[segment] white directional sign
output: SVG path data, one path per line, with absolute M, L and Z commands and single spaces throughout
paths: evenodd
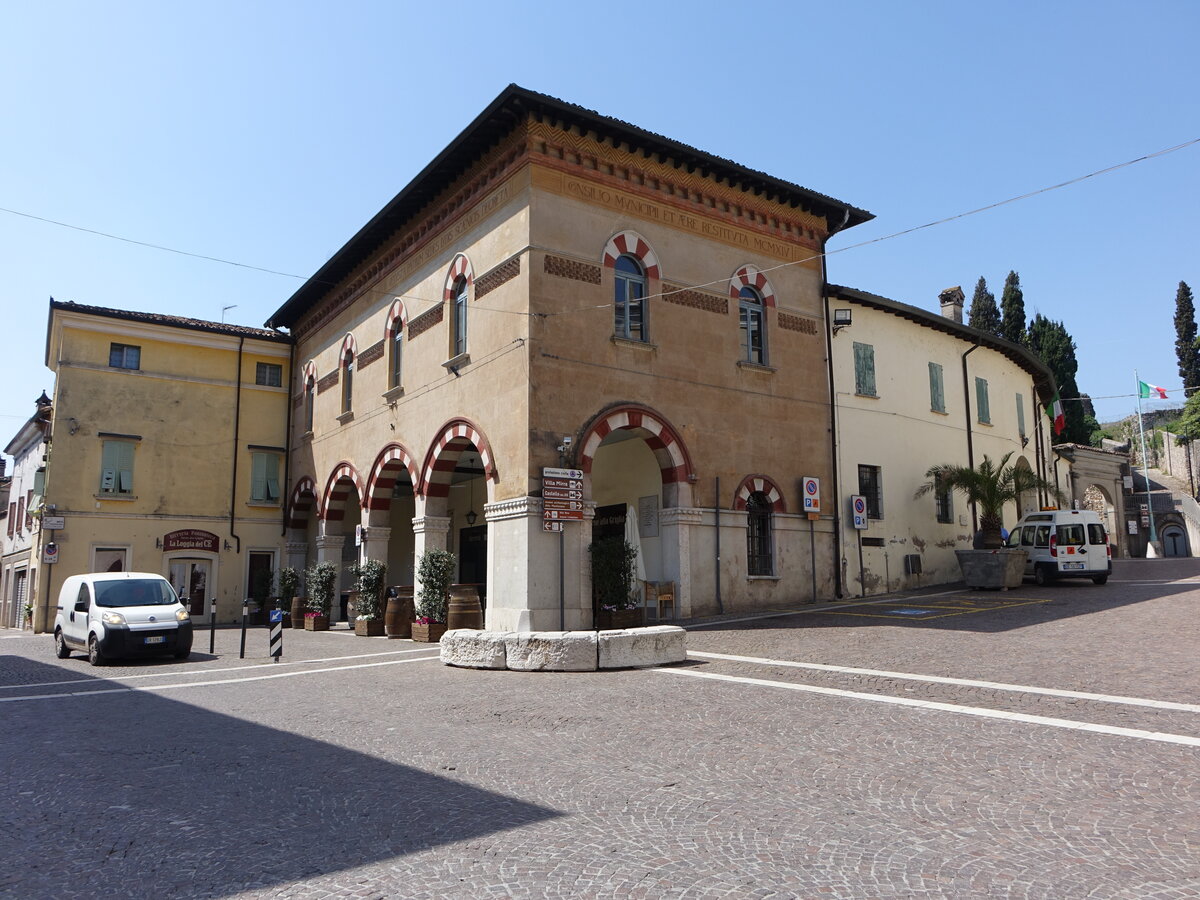
M 582 480 L 584 474 L 582 470 L 550 467 L 543 467 L 542 474 L 542 478 L 559 478 L 575 480 Z
M 582 520 L 584 507 L 583 500 L 583 474 L 582 470 L 545 467 L 542 472 L 543 516 L 545 522 L 568 520 Z
M 546 532 L 562 532 L 564 528 L 562 521 L 543 521 L 543 530 Z
M 868 518 L 865 497 L 860 495 L 851 495 L 850 500 L 851 511 L 853 518 L 853 528 L 862 530 L 868 528 Z
M 803 507 L 806 512 L 820 512 L 821 507 L 820 498 L 820 482 L 818 478 L 812 477 L 804 477 L 802 480 L 802 487 Z

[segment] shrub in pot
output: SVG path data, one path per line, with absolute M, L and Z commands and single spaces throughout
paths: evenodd
M 374 636 L 384 634 L 383 611 L 383 594 L 386 584 L 386 565 L 379 560 L 369 559 L 362 563 L 352 566 L 350 571 L 355 580 L 357 589 L 355 627 L 356 634 Z

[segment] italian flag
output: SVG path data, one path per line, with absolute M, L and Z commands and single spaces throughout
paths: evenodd
M 1167 391 L 1162 387 L 1139 381 L 1139 397 L 1142 399 L 1154 398 L 1155 399 L 1167 399 Z
M 1046 409 L 1046 413 L 1053 423 L 1053 430 L 1056 437 L 1065 429 L 1065 417 L 1062 404 L 1059 393 L 1057 391 L 1051 404 L 1047 405 Z

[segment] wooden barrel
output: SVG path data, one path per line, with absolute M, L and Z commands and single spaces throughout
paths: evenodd
M 414 586 L 394 586 L 390 591 L 395 596 L 389 596 L 385 610 L 384 624 L 386 633 L 389 638 L 410 638 L 412 625 L 415 616 L 414 609 Z
M 480 603 L 478 586 L 474 584 L 456 584 L 450 586 L 450 598 L 448 603 L 447 620 L 447 629 L 465 628 L 470 629 L 483 629 L 483 613 Z
M 292 598 L 290 606 L 291 610 L 291 621 L 293 629 L 304 629 L 304 616 L 307 609 L 307 599 L 301 596 L 297 596 Z

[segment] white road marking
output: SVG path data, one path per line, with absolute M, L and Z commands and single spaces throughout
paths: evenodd
M 205 675 L 224 672 L 243 671 L 268 664 L 265 659 L 258 663 L 215 669 L 200 669 L 188 671 L 175 670 L 131 675 L 116 676 L 106 679 L 98 675 L 96 677 L 35 683 L 10 685 L 0 685 L 0 690 L 7 690 L 75 684 L 90 683 L 101 680 L 117 683 L 128 680 L 149 678 L 180 677 L 188 675 Z M 434 648 L 421 648 L 374 653 L 290 661 L 271 665 L 273 669 L 285 666 L 305 665 L 401 654 L 408 654 L 426 652 Z
M 1166 701 L 1056 689 L 937 676 L 932 676 L 859 668 L 695 651 L 688 650 L 688 656 L 781 667 L 787 667 L 844 674 L 854 674 L 1015 692 L 1019 692 L 1051 696 L 1188 712 L 1200 713 L 1200 705 Z
M 100 694 L 146 692 L 153 692 L 187 688 L 225 685 L 334 672 L 435 660 L 441 660 L 436 656 L 331 667 L 327 668 L 276 673 L 239 678 L 222 679 L 199 682 L 183 682 L 175 684 L 120 687 L 83 691 L 74 691 L 0 698 L 0 703 L 95 696 Z
M 939 597 L 970 593 L 967 589 L 954 589 L 912 597 L 896 595 L 885 595 L 876 597 L 856 598 L 847 601 L 810 603 L 806 607 L 768 612 L 730 619 L 724 619 L 701 623 L 689 624 L 682 627 L 688 630 L 765 619 L 824 612 L 851 607 L 889 603 L 906 603 L 910 605 L 919 605 L 919 601 Z
M 796 691 L 966 715 L 1126 737 L 1196 747 L 1200 747 L 1200 737 L 1155 732 L 975 707 L 971 707 L 925 700 L 855 692 L 815 686 L 709 673 L 673 668 L 656 668 L 650 670 L 656 673 L 700 678 Z

